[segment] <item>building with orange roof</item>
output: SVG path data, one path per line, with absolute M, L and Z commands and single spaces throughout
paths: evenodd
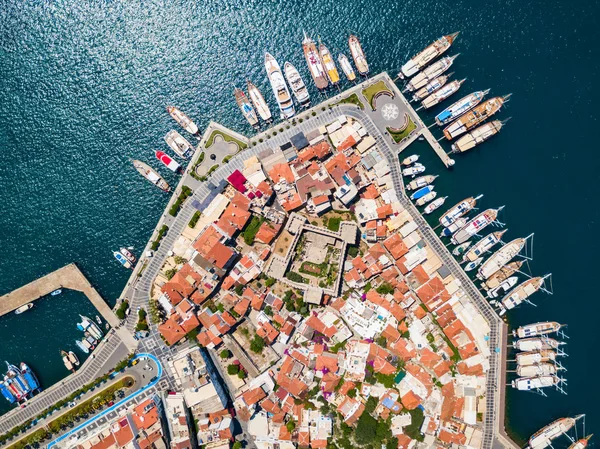
M 255 240 L 268 245 L 271 244 L 279 232 L 281 225 L 273 225 L 265 221 L 261 225 L 258 231 L 255 236 Z
M 383 245 L 388 251 L 394 259 L 398 259 L 403 256 L 408 252 L 408 248 L 398 233 L 394 233 L 383 242 Z
M 279 163 L 274 165 L 268 173 L 269 178 L 276 184 L 283 180 L 290 184 L 295 183 L 295 177 L 288 163 Z
M 185 337 L 186 333 L 183 329 L 179 324 L 176 315 L 171 315 L 166 321 L 158 326 L 158 330 L 161 335 L 165 341 L 168 345 L 172 345 L 178 342 Z
M 223 243 L 228 238 L 222 234 L 213 226 L 208 226 L 192 245 L 196 252 L 192 259 L 193 263 L 208 271 L 213 269 L 215 273 L 220 276 L 224 275 L 226 271 L 232 264 L 237 254 L 232 247 L 227 246 Z
M 353 398 L 346 396 L 338 406 L 337 410 L 343 417 L 345 422 L 349 425 L 353 425 L 360 417 L 365 410 L 365 406 L 359 401 Z

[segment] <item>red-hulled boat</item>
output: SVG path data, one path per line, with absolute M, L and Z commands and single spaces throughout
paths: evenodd
M 178 173 L 182 173 L 183 171 L 179 163 L 177 162 L 168 155 L 162 151 L 155 151 L 156 158 L 172 171 Z

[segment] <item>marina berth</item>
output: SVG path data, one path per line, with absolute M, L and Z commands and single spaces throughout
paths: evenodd
M 272 119 L 272 115 L 270 110 L 262 94 L 258 88 L 249 80 L 247 80 L 247 84 L 248 94 L 253 105 L 261 119 L 269 123 Z
M 75 371 L 72 363 L 69 358 L 68 353 L 62 350 L 60 351 L 63 363 L 66 369 L 73 372 Z
M 557 352 L 552 350 L 542 350 L 544 351 L 523 352 L 516 355 L 516 361 L 519 367 L 524 366 L 529 366 L 536 365 L 541 363 L 552 362 L 556 361 Z
M 539 336 L 546 335 L 552 333 L 557 332 L 561 329 L 562 325 L 557 322 L 553 322 L 547 321 L 545 322 L 540 322 L 521 326 L 515 330 L 513 330 L 513 336 L 517 336 L 519 338 L 523 338 Z
M 537 351 L 551 349 L 556 349 L 565 342 L 560 342 L 554 339 L 545 337 L 535 337 L 531 338 L 522 339 L 518 340 L 513 343 L 513 347 L 518 350 L 527 352 L 532 351 Z
M 173 150 L 176 154 L 185 159 L 189 159 L 194 153 L 194 149 L 190 143 L 182 136 L 175 130 L 171 130 L 166 134 L 164 138 L 169 147 Z
M 415 201 L 415 205 L 420 207 L 426 204 L 431 201 L 437 197 L 437 192 L 433 191 L 432 191 L 421 197 Z
M 366 57 L 363 50 L 358 37 L 354 35 L 350 35 L 348 41 L 350 51 L 356 67 L 359 73 L 364 76 L 368 75 L 369 71 L 369 68 Z
M 338 57 L 338 63 L 339 63 L 342 70 L 348 80 L 349 81 L 353 81 L 356 79 L 356 75 L 348 59 L 345 54 L 340 54 Z
M 86 344 L 85 344 L 80 340 L 76 340 L 75 342 L 77 346 L 83 353 L 88 354 L 90 353 L 89 349 Z
M 397 75 L 402 78 L 408 78 L 416 74 L 421 69 L 429 64 L 448 50 L 460 32 L 456 32 L 440 38 L 427 47 L 419 53 L 414 56 L 406 63 L 401 68 L 401 72 Z
M 488 209 L 480 213 L 469 222 L 452 237 L 452 243 L 456 245 L 463 243 L 473 236 L 479 233 L 497 219 L 498 212 L 502 210 L 503 206 L 497 209 Z
M 428 109 L 432 107 L 437 105 L 448 98 L 459 90 L 460 86 L 464 83 L 465 79 L 461 80 L 456 80 L 449 83 L 440 89 L 430 95 L 423 100 L 421 104 L 423 108 Z
M 79 366 L 80 364 L 79 360 L 73 351 L 69 351 L 68 354 L 69 361 L 75 366 Z
M 424 212 L 426 214 L 430 214 L 436 210 L 443 205 L 447 197 L 442 197 L 436 199 L 425 207 Z
M 460 138 L 451 146 L 452 150 L 452 153 L 461 153 L 467 151 L 484 142 L 499 132 L 506 121 L 495 120 L 488 123 L 483 124 Z
M 297 69 L 289 62 L 285 62 L 284 67 L 284 72 L 288 83 L 291 88 L 294 95 L 297 101 L 304 107 L 308 107 L 310 104 L 310 96 L 304 82 L 301 77 Z
M 518 366 L 516 372 L 519 377 L 531 377 L 542 376 L 553 375 L 557 373 L 557 368 L 554 364 L 548 363 L 542 363 L 540 364 L 524 366 Z
M 234 97 L 239 108 L 243 115 L 251 126 L 256 129 L 258 126 L 258 118 L 254 109 L 244 92 L 240 88 L 234 87 Z
M 504 245 L 489 258 L 481 267 L 478 271 L 477 278 L 481 280 L 487 279 L 511 260 L 518 255 L 525 245 L 527 238 L 518 238 Z
M 329 84 L 326 73 L 321 61 L 315 42 L 304 32 L 303 49 L 308 68 L 316 87 L 320 90 L 327 88 Z
M 287 86 L 285 82 L 279 65 L 273 56 L 269 53 L 265 53 L 265 68 L 280 110 L 282 120 L 284 119 L 290 118 L 295 115 L 295 111 L 291 96 Z
M 327 47 L 319 41 L 319 55 L 326 72 L 329 81 L 332 85 L 336 85 L 340 79 L 335 63 Z
M 427 85 L 423 87 L 413 94 L 412 101 L 420 101 L 424 99 L 441 88 L 447 83 L 454 72 L 450 72 L 452 73 L 442 75 L 430 81 Z
M 406 190 L 410 191 L 418 189 L 432 183 L 437 177 L 437 175 L 427 175 L 416 178 L 409 183 L 406 186 Z
M 551 387 L 559 385 L 562 381 L 558 376 L 554 375 L 546 375 L 548 376 L 525 377 L 519 378 L 512 381 L 512 386 L 517 389 L 523 391 L 537 390 L 543 388 Z
M 575 426 L 577 420 L 578 420 L 585 415 L 579 415 L 574 418 L 566 417 L 568 418 L 561 418 L 544 427 L 532 435 L 529 439 L 527 449 L 544 449 L 552 445 L 552 441 L 567 432 Z
M 161 151 L 155 151 L 155 157 L 164 165 L 170 170 L 176 173 L 181 174 L 183 171 L 181 165 L 167 154 Z
M 167 111 L 176 122 L 184 129 L 188 132 L 193 135 L 198 134 L 198 128 L 196 124 L 186 115 L 177 108 L 173 106 L 168 106 Z
M 474 92 L 462 98 L 448 107 L 438 114 L 435 118 L 436 123 L 440 126 L 448 124 L 479 104 L 489 92 L 489 88 L 488 90 Z
M 485 282 L 481 286 L 485 289 L 492 289 L 496 288 L 504 281 L 515 273 L 519 271 L 524 262 L 525 261 L 516 261 L 508 264 L 500 269 Z
M 137 160 L 132 160 L 133 165 L 136 169 L 143 177 L 162 190 L 166 192 L 170 190 L 169 184 L 153 169 L 147 164 L 141 161 Z
M 473 260 L 481 256 L 487 252 L 498 243 L 500 242 L 502 237 L 507 230 L 503 230 L 501 231 L 497 231 L 489 234 L 477 242 L 469 251 L 465 253 L 463 257 L 462 262 L 468 262 Z
M 469 263 L 465 266 L 465 271 L 468 272 L 473 270 L 479 266 L 483 260 L 483 257 L 480 257 Z
M 442 226 L 447 227 L 454 223 L 457 219 L 465 215 L 476 206 L 478 198 L 479 200 L 484 195 L 480 195 L 476 197 L 470 197 L 463 200 L 451 208 L 445 213 L 440 217 L 439 221 Z
M 508 101 L 510 94 L 503 97 L 496 97 L 486 101 L 468 112 L 446 127 L 443 132 L 446 139 L 451 140 L 463 134 L 489 118 L 499 111 L 504 103 Z
M 500 310 L 499 315 L 505 315 L 506 311 L 515 308 L 523 302 L 528 300 L 528 298 L 543 287 L 545 279 L 551 275 L 547 275 L 545 276 L 532 278 L 524 282 L 509 292 L 500 302 L 492 301 Z
M 443 58 L 427 67 L 412 78 L 408 84 L 406 85 L 404 90 L 412 92 L 420 89 L 425 86 L 430 82 L 444 73 L 452 66 L 453 62 L 459 54 L 452 56 Z

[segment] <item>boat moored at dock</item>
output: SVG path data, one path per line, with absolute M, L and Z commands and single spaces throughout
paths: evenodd
M 505 122 L 499 120 L 495 120 L 488 123 L 483 124 L 472 131 L 459 138 L 456 142 L 451 145 L 452 153 L 460 153 L 465 152 L 484 142 L 499 132 Z
M 288 83 L 291 88 L 294 95 L 297 101 L 304 107 L 308 107 L 310 104 L 310 96 L 307 89 L 305 84 L 300 75 L 297 69 L 289 62 L 284 62 L 284 72 Z
M 419 174 L 424 172 L 425 170 L 425 166 L 419 163 L 417 163 L 403 170 L 402 171 L 402 175 L 405 176 L 410 176 L 414 177 Z
M 126 257 L 128 261 L 130 261 L 133 265 L 136 261 L 136 258 L 127 248 L 121 247 L 120 250 L 119 250 L 122 255 Z
M 90 351 L 86 344 L 85 344 L 80 340 L 76 340 L 75 342 L 77 346 L 83 353 L 88 354 L 89 354 Z
M 303 49 L 304 55 L 311 75 L 316 87 L 320 90 L 327 88 L 329 84 L 326 73 L 321 61 L 315 42 L 304 32 Z
M 335 63 L 327 47 L 319 41 L 319 55 L 326 72 L 329 81 L 332 85 L 336 85 L 340 79 Z
M 505 280 L 511 276 L 515 273 L 520 269 L 524 262 L 525 261 L 519 260 L 510 263 L 503 267 L 495 273 L 485 282 L 481 284 L 481 287 L 485 289 L 494 289 Z
M 456 232 L 466 225 L 468 221 L 466 217 L 461 217 L 456 219 L 453 223 L 446 227 L 444 227 L 440 233 L 440 237 L 450 237 Z
M 401 164 L 404 166 L 409 166 L 418 161 L 419 160 L 419 156 L 415 154 L 409 156 L 402 160 Z
M 553 322 L 548 321 L 544 322 L 533 323 L 523 326 L 521 326 L 512 332 L 513 336 L 517 336 L 519 338 L 525 338 L 546 335 L 552 333 L 557 332 L 561 329 L 562 325 L 557 322 Z
M 421 104 L 423 108 L 428 109 L 432 107 L 437 105 L 448 98 L 459 90 L 460 86 L 464 83 L 465 79 L 461 80 L 456 80 L 451 82 L 447 84 L 443 87 L 430 95 L 423 100 Z
M 463 134 L 478 125 L 492 116 L 500 110 L 504 103 L 508 101 L 510 94 L 503 97 L 495 97 L 477 106 L 446 127 L 443 132 L 446 139 L 451 140 Z
M 168 145 L 176 154 L 185 159 L 189 159 L 194 153 L 194 149 L 190 143 L 180 134 L 175 130 L 171 130 L 165 135 L 164 139 Z
M 272 121 L 272 115 L 270 110 L 262 94 L 258 88 L 249 80 L 247 80 L 247 84 L 248 94 L 253 105 L 261 119 L 267 122 Z
M 523 377 L 513 380 L 511 384 L 516 389 L 523 391 L 537 390 L 543 388 L 551 387 L 559 385 L 562 381 L 558 376 L 554 375 L 548 375 L 544 376 L 528 377 Z
M 589 435 L 585 437 L 573 442 L 567 449 L 585 449 L 588 445 L 590 438 L 594 435 Z
M 256 129 L 258 128 L 258 118 L 254 109 L 252 105 L 243 91 L 235 86 L 234 91 L 234 97 L 239 108 L 243 115 L 251 126 Z
M 196 135 L 199 130 L 197 126 L 187 115 L 182 112 L 177 108 L 173 106 L 168 106 L 167 111 L 176 122 L 184 129 L 191 134 Z
M 423 206 L 437 197 L 437 192 L 433 191 L 432 191 L 419 198 L 415 201 L 415 205 L 421 207 L 419 206 Z
M 532 337 L 534 338 L 519 339 L 513 343 L 513 347 L 518 350 L 528 352 L 533 351 L 537 351 L 551 349 L 556 349 L 565 342 L 560 342 L 554 339 L 546 337 Z
M 489 92 L 489 89 L 482 91 L 477 91 L 465 96 L 448 107 L 438 114 L 435 118 L 436 123 L 440 126 L 446 125 L 459 117 L 474 107 L 478 105 Z
M 267 52 L 265 55 L 265 68 L 280 110 L 282 120 L 283 119 L 287 119 L 296 114 L 290 93 L 284 79 L 279 65 L 273 56 Z
M 426 175 L 417 178 L 408 183 L 405 188 L 409 191 L 415 190 L 425 186 L 432 183 L 437 177 L 437 175 Z
M 464 242 L 480 232 L 492 223 L 496 221 L 498 212 L 503 209 L 503 206 L 497 209 L 488 209 L 480 213 L 469 222 L 452 237 L 452 243 L 456 245 Z
M 68 353 L 69 361 L 76 367 L 80 365 L 79 359 L 77 357 L 73 351 L 69 351 Z
M 528 366 L 540 364 L 540 363 L 555 362 L 558 355 L 556 351 L 550 350 L 545 350 L 541 351 L 522 352 L 516 355 L 516 361 L 518 366 Z
M 369 68 L 366 57 L 363 50 L 358 37 L 354 35 L 350 35 L 348 41 L 350 51 L 356 67 L 359 73 L 364 76 L 368 75 L 369 71 Z
M 541 363 L 541 364 L 521 366 L 518 366 L 516 372 L 519 377 L 529 377 L 542 376 L 553 375 L 557 373 L 557 368 L 554 364 L 550 363 Z
M 404 88 L 405 91 L 415 91 L 420 89 L 425 86 L 430 82 L 441 75 L 449 69 L 458 55 L 443 58 L 431 65 L 427 67 L 412 78 L 408 84 Z
M 469 251 L 465 253 L 463 257 L 462 262 L 468 262 L 474 260 L 482 255 L 488 251 L 498 243 L 500 242 L 502 237 L 507 230 L 503 230 L 488 234 L 488 235 L 477 242 Z
M 551 441 L 566 433 L 575 426 L 577 420 L 578 420 L 585 415 L 579 415 L 574 418 L 568 417 L 558 419 L 538 431 L 531 436 L 528 442 L 528 445 L 526 449 L 544 449 L 551 445 Z
M 128 259 L 118 251 L 113 251 L 113 255 L 118 262 L 126 268 L 131 269 L 132 265 Z
M 67 352 L 63 350 L 60 351 L 60 352 L 62 359 L 64 365 L 67 370 L 74 372 L 75 370 L 72 362 L 70 361 L 69 356 Z
M 410 197 L 411 200 L 416 200 L 424 196 L 434 190 L 434 185 L 428 185 L 426 186 L 425 186 L 413 193 Z
M 132 160 L 133 165 L 136 169 L 143 177 L 162 190 L 166 192 L 170 190 L 169 184 L 152 168 L 147 164 L 141 161 L 137 160 Z
M 347 57 L 343 54 L 339 54 L 338 59 L 338 63 L 339 63 L 342 70 L 348 80 L 349 81 L 353 81 L 356 79 L 356 75 Z
M 440 217 L 439 221 L 442 226 L 447 227 L 453 224 L 456 220 L 465 215 L 475 207 L 479 198 L 483 197 L 480 195 L 476 197 L 470 197 L 465 199 L 458 203 L 450 209 Z
M 162 151 L 157 150 L 155 153 L 155 157 L 164 165 L 170 170 L 176 173 L 181 174 L 183 171 L 181 165 L 176 161 L 168 155 Z
M 487 298 L 496 298 L 502 294 L 506 294 L 510 289 L 514 287 L 518 281 L 518 276 L 511 276 L 505 280 L 496 287 L 487 291 Z
M 412 101 L 421 101 L 441 88 L 447 83 L 454 72 L 450 72 L 452 73 L 442 75 L 436 78 L 431 81 L 426 85 L 413 94 Z
M 34 307 L 34 304 L 30 302 L 30 303 L 25 304 L 17 308 L 14 313 L 17 315 L 21 314 L 29 310 Z
M 527 238 L 519 238 L 511 241 L 503 246 L 491 256 L 489 258 L 481 267 L 478 271 L 477 278 L 481 280 L 486 280 L 497 271 L 518 255 L 525 245 Z
M 421 69 L 429 64 L 448 50 L 460 32 L 456 32 L 448 35 L 443 36 L 414 56 L 406 63 L 401 68 L 401 70 L 398 75 L 401 78 L 408 78 L 416 74 Z
M 504 315 L 508 311 L 518 306 L 523 302 L 528 300 L 528 298 L 543 287 L 545 279 L 551 275 L 547 275 L 543 277 L 534 277 L 524 282 L 512 290 L 500 301 L 492 301 L 492 304 L 496 305 L 499 309 L 499 315 Z
M 442 197 L 436 199 L 429 204 L 425 207 L 424 212 L 426 214 L 430 214 L 436 210 L 443 205 L 447 198 L 448 197 Z
M 452 254 L 455 256 L 459 256 L 465 253 L 469 247 L 474 243 L 470 241 L 466 242 L 457 246 L 452 250 Z

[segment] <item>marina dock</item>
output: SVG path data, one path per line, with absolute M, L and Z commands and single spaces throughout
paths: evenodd
M 11 292 L 0 297 L 0 317 L 13 311 L 23 305 L 50 294 L 54 290 L 65 288 L 82 292 L 91 301 L 105 321 L 109 323 L 112 328 L 118 326 L 119 321 L 111 309 L 75 264 L 72 263 L 33 281 Z

